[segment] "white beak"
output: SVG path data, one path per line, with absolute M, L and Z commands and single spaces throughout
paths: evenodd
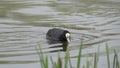
M 70 42 L 70 38 L 68 36 L 67 41 Z

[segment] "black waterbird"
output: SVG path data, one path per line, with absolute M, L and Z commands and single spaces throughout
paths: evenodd
M 68 44 L 71 40 L 71 36 L 69 31 L 57 28 L 52 28 L 54 29 L 49 29 L 46 35 L 46 37 L 49 41 L 53 41 L 64 42 L 68 42 Z

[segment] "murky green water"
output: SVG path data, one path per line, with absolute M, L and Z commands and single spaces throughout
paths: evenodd
M 48 48 L 50 47 L 58 45 L 62 45 L 61 44 L 57 44 L 51 45 L 48 44 L 45 36 L 48 29 L 56 27 L 59 28 L 66 29 L 70 31 L 72 35 L 72 40 L 70 44 L 69 43 L 70 53 L 71 57 L 74 57 L 78 55 L 78 51 L 80 43 L 80 40 L 83 39 L 83 41 L 84 47 L 82 51 L 85 56 L 93 57 L 94 53 L 97 52 L 99 45 L 100 47 L 100 57 L 99 65 L 98 63 L 99 68 L 106 68 L 107 65 L 106 60 L 105 51 L 105 47 L 106 43 L 108 43 L 110 52 L 110 56 L 111 60 L 113 60 L 113 50 L 116 49 L 118 53 L 119 57 L 120 55 L 120 1 L 118 0 L 84 0 L 86 1 L 78 0 L 29 0 L 0 0 L 0 68 L 34 68 L 40 68 L 39 65 L 39 58 L 37 54 L 36 53 L 35 47 L 41 46 L 46 55 L 51 56 L 56 59 L 58 52 L 51 53 L 48 51 L 59 50 L 57 49 L 62 49 L 61 47 L 57 48 Z M 72 58 L 73 65 L 74 64 L 76 63 L 76 58 Z M 61 51 L 61 57 L 64 57 L 65 52 Z M 83 57 L 82 62 L 84 65 L 85 60 Z M 111 62 L 112 65 L 112 61 Z

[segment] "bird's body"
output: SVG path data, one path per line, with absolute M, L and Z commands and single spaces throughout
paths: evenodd
M 65 42 L 69 42 L 70 40 L 70 32 L 66 30 L 55 28 L 48 30 L 47 35 L 46 33 L 46 38 L 51 41 L 56 41 Z

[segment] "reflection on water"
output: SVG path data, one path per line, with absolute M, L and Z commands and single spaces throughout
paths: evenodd
M 68 46 L 69 46 L 68 43 L 69 42 L 63 42 L 62 45 L 58 45 L 50 47 L 48 48 L 57 48 L 62 47 L 62 49 L 59 49 L 51 51 L 49 52 L 57 52 L 62 51 L 66 51 Z
M 21 67 L 26 68 L 34 67 L 39 68 L 39 59 L 36 53 L 35 47 L 36 47 L 40 46 L 43 50 L 45 54 L 49 56 L 56 57 L 58 53 L 59 50 L 62 58 L 63 57 L 67 47 L 68 48 L 69 46 L 70 52 L 70 57 L 74 57 L 78 55 L 78 50 L 81 42 L 80 39 L 83 39 L 84 48 L 82 49 L 83 55 L 92 55 L 96 52 L 97 52 L 98 47 L 100 46 L 100 56 L 102 56 L 102 59 L 106 59 L 103 57 L 105 53 L 105 47 L 106 43 L 108 43 L 111 55 L 110 57 L 112 60 L 112 56 L 114 49 L 116 49 L 119 56 L 120 48 L 119 44 L 120 40 L 120 1 L 118 0 L 96 0 L 98 1 L 90 0 L 84 0 L 86 1 L 78 0 L 73 1 L 71 0 L 29 0 L 23 1 L 25 0 L 0 0 L 0 65 L 1 63 L 0 68 L 17 68 Z M 46 32 L 50 29 L 55 27 L 69 30 L 70 31 L 72 36 L 71 43 L 68 44 L 66 43 L 48 44 L 46 38 Z M 106 67 L 102 65 L 107 65 L 105 60 L 101 60 L 100 59 L 98 67 L 106 68 Z M 73 65 L 75 61 L 73 58 Z M 10 64 L 12 65 L 7 65 Z

